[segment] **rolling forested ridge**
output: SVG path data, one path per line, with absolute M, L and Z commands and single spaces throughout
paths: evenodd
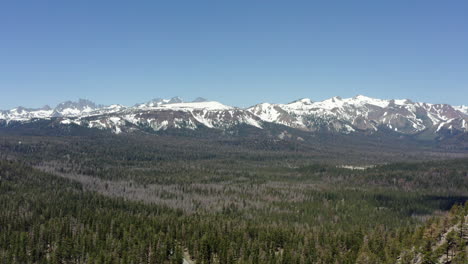
M 358 137 L 350 141 L 346 136 L 316 135 L 316 139 L 302 142 L 255 137 L 206 136 L 162 133 L 155 135 L 114 135 L 102 132 L 70 133 L 52 135 L 29 132 L 21 133 L 1 130 L 0 145 L 0 263 L 305 263 L 468 263 L 468 160 L 463 150 L 453 147 L 396 143 L 383 137 L 363 143 Z

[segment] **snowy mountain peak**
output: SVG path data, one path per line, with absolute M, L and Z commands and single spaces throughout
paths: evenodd
M 201 102 L 188 102 L 172 103 L 164 104 L 159 107 L 162 109 L 170 109 L 189 110 L 225 110 L 234 109 L 233 107 L 225 105 L 215 101 L 203 101 Z
M 62 111 L 66 109 L 73 109 L 82 110 L 80 111 L 87 109 L 96 109 L 98 106 L 93 102 L 89 100 L 85 99 L 79 99 L 77 102 L 69 101 L 64 102 L 59 104 L 55 109 L 57 111 Z
M 195 129 L 201 126 L 217 129 L 226 129 L 235 125 L 244 124 L 264 129 L 264 123 L 280 125 L 311 132 L 318 131 L 327 131 L 349 133 L 361 131 L 371 133 L 382 129 L 404 134 L 432 133 L 432 134 L 468 132 L 468 106 L 453 106 L 443 104 L 415 103 L 407 99 L 385 100 L 359 95 L 351 98 L 334 97 L 318 102 L 305 98 L 284 104 L 261 103 L 245 109 L 228 106 L 216 101 L 208 101 L 202 98 L 198 98 L 191 102 L 184 102 L 179 96 L 168 99 L 157 98 L 148 102 L 130 107 L 120 105 L 100 106 L 88 100 L 81 99 L 76 102 L 69 101 L 61 103 L 54 108 L 46 107 L 35 109 L 20 107 L 5 111 L 0 111 L 0 125 L 7 125 L 12 121 L 24 123 L 39 119 L 57 120 L 64 125 L 73 124 L 85 126 L 92 128 L 110 129 L 116 133 L 149 127 L 155 130 L 163 130 L 171 128 L 182 128 Z
M 348 104 L 363 105 L 367 104 L 377 106 L 382 108 L 388 106 L 389 102 L 388 100 L 384 100 L 375 98 L 368 97 L 363 95 L 358 95 L 354 97 L 346 99 L 345 100 Z
M 158 107 L 162 105 L 167 104 L 180 103 L 184 101 L 179 97 L 174 97 L 170 99 L 155 98 L 145 103 L 141 104 L 137 104 L 136 107 L 144 109 L 145 108 L 151 108 Z
M 76 116 L 74 117 L 85 115 L 90 113 L 97 109 L 102 107 L 89 100 L 83 99 L 79 99 L 77 102 L 69 101 L 64 102 L 57 105 L 54 109 L 52 113 L 51 117 L 61 117 Z

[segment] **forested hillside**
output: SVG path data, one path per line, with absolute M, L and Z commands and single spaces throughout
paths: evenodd
M 468 202 L 464 207 L 461 205 L 456 205 L 443 217 L 435 217 L 426 222 L 424 226 L 417 228 L 413 235 L 411 246 L 401 252 L 398 263 L 444 263 L 461 264 L 468 263 Z
M 324 153 L 292 147 L 285 143 L 253 141 L 251 145 L 239 144 L 235 141 L 212 141 L 187 137 L 161 136 L 149 138 L 84 136 L 21 136 L 3 135 L 0 144 L 0 263 L 182 263 L 183 259 L 197 263 L 420 263 L 426 257 L 440 262 L 465 263 L 466 241 L 460 222 L 467 209 L 462 206 L 468 199 L 468 159 L 445 159 L 435 152 L 436 161 L 428 161 L 429 154 L 423 155 L 424 162 L 401 162 L 391 154 L 374 157 L 377 149 L 366 152 L 349 152 L 349 156 L 337 156 L 338 148 Z M 455 205 L 451 212 L 445 217 L 447 211 Z M 434 231 L 426 231 L 430 225 Z

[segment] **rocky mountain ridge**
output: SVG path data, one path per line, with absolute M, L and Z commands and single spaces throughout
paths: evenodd
M 7 126 L 12 123 L 28 123 L 40 120 L 50 120 L 63 125 L 77 125 L 86 127 L 110 130 L 115 133 L 130 132 L 137 130 L 148 130 L 158 131 L 172 129 L 188 129 L 195 130 L 202 127 L 221 130 L 226 130 L 239 125 L 245 125 L 260 129 L 264 129 L 269 124 L 279 125 L 310 132 L 316 132 L 320 131 L 344 133 L 357 133 L 362 132 L 371 133 L 381 130 L 408 135 L 424 133 L 432 134 L 457 133 L 468 133 L 468 106 L 453 106 L 446 104 L 434 104 L 415 102 L 408 100 L 384 100 L 359 95 L 351 98 L 334 97 L 320 102 L 315 102 L 307 98 L 302 99 L 286 104 L 279 104 L 261 103 L 248 108 L 231 107 L 215 101 L 209 101 L 203 98 L 198 98 L 191 102 L 185 102 L 179 97 L 168 99 L 157 98 L 145 103 L 135 105 L 130 107 L 119 105 L 102 106 L 87 100 L 81 99 L 77 102 L 68 101 L 60 104 L 54 108 L 47 106 L 37 109 L 32 109 L 20 107 L 0 112 L 0 124 Z

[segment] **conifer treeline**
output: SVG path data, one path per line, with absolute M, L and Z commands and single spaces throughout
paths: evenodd
M 365 153 L 362 158 L 356 153 L 328 159 L 333 153 L 323 149 L 289 149 L 288 142 L 251 141 L 252 145 L 244 142 L 230 141 L 213 143 L 208 140 L 182 137 L 110 137 L 90 136 L 68 137 L 5 136 L 0 139 L 0 263 L 181 263 L 183 258 L 200 263 L 393 263 L 415 263 L 424 257 L 430 261 L 449 260 L 453 263 L 464 263 L 462 239 L 449 230 L 460 218 L 449 216 L 446 220 L 429 220 L 428 227 L 417 228 L 432 215 L 466 201 L 468 194 L 468 164 L 467 159 L 433 161 L 421 163 L 395 163 L 354 170 L 339 167 L 344 164 L 365 160 L 376 152 Z M 383 154 L 369 160 L 378 163 L 388 158 Z M 462 207 L 455 207 L 450 215 L 462 215 Z
M 181 263 L 183 257 L 189 255 L 199 263 L 392 263 L 414 243 L 421 244 L 429 233 L 420 231 L 413 234 L 413 224 L 397 228 L 389 228 L 384 225 L 370 225 L 364 218 L 361 225 L 356 222 L 346 228 L 331 225 L 313 226 L 286 224 L 280 219 L 246 219 L 232 212 L 217 214 L 203 214 L 187 215 L 176 210 L 135 202 L 107 198 L 98 194 L 84 191 L 79 183 L 38 171 L 20 163 L 5 161 L 0 163 L 0 263 Z M 461 215 L 466 214 L 468 207 L 454 207 L 450 221 L 459 221 Z M 455 233 L 454 243 L 448 242 L 450 254 L 455 254 L 454 249 L 463 247 Z M 448 224 L 441 222 L 428 222 L 438 230 L 447 229 Z M 353 219 L 352 210 L 348 216 Z

